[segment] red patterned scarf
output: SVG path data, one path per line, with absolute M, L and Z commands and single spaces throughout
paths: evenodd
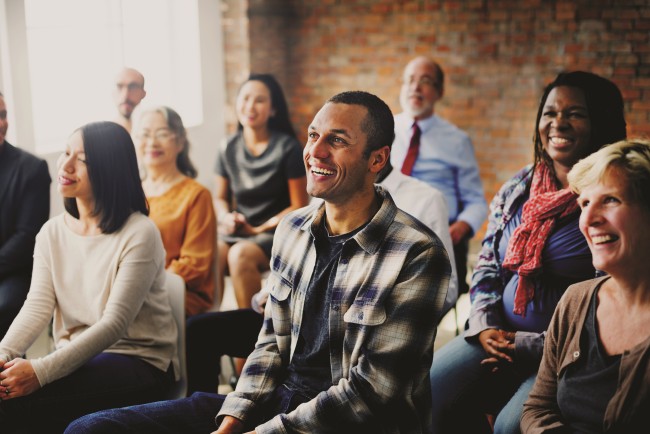
M 575 194 L 569 188 L 558 190 L 555 183 L 554 176 L 546 164 L 537 164 L 534 174 L 528 201 L 524 204 L 521 223 L 515 230 L 510 239 L 503 264 L 504 268 L 518 272 L 519 279 L 515 294 L 513 313 L 525 317 L 527 304 L 534 298 L 534 282 L 532 277 L 541 273 L 542 263 L 542 253 L 547 239 L 551 233 L 557 219 L 564 217 L 576 211 L 578 207 Z

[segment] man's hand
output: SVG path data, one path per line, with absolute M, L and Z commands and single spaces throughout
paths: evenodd
M 28 395 L 41 388 L 40 384 L 30 361 L 21 358 L 17 358 L 3 364 L 3 370 L 0 374 L 0 399 L 5 400 L 16 398 Z
M 462 241 L 464 238 L 470 234 L 472 230 L 468 223 L 462 220 L 458 220 L 450 225 L 449 229 L 452 242 L 455 245 Z
M 244 425 L 242 421 L 232 416 L 225 416 L 220 425 L 218 429 L 210 434 L 239 434 L 243 432 L 243 425 Z

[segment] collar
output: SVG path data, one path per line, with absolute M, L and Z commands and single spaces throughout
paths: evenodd
M 394 166 L 393 169 L 384 179 L 379 185 L 383 186 L 385 190 L 392 191 L 396 191 L 399 186 L 403 180 L 404 175 L 397 169 Z
M 422 133 L 423 133 L 433 128 L 436 123 L 441 119 L 434 113 L 429 117 L 416 121 L 413 117 L 409 115 L 405 112 L 403 112 L 404 119 L 406 119 L 408 123 L 408 128 L 412 128 L 411 127 L 415 121 L 418 125 Z
M 391 196 L 384 188 L 379 185 L 375 184 L 375 194 L 379 196 L 382 201 L 379 209 L 364 228 L 352 237 L 365 252 L 372 255 L 377 252 L 386 235 L 387 232 L 397 213 L 397 208 Z M 325 214 L 325 202 L 323 201 L 317 209 L 313 211 L 311 217 L 307 218 L 300 227 L 301 230 L 309 232 L 313 239 Z

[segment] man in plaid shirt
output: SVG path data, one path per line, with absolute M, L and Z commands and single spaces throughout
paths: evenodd
M 68 433 L 165 432 L 206 433 L 215 428 L 213 417 L 218 409 L 216 434 L 249 432 L 264 433 L 314 433 L 327 432 L 428 433 L 431 426 L 431 400 L 429 376 L 437 321 L 445 298 L 451 270 L 447 254 L 440 239 L 419 221 L 398 209 L 389 194 L 373 182 L 388 160 L 394 132 L 393 117 L 387 105 L 373 94 L 358 92 L 344 92 L 329 99 L 311 123 L 304 152 L 308 193 L 325 201 L 288 214 L 277 227 L 271 261 L 271 274 L 266 284 L 270 294 L 266 307 L 264 323 L 254 350 L 249 357 L 235 391 L 226 397 L 198 392 L 190 398 L 102 412 L 82 418 L 68 428 Z

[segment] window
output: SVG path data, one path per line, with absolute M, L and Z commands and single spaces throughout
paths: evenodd
M 70 132 L 87 122 L 114 119 L 117 111 L 112 100 L 115 75 L 124 66 L 133 67 L 144 73 L 147 93 L 143 105 L 163 104 L 171 106 L 180 113 L 188 128 L 203 123 L 198 7 L 197 0 L 56 0 L 25 0 L 25 22 L 31 91 L 35 152 L 42 154 L 61 150 Z

